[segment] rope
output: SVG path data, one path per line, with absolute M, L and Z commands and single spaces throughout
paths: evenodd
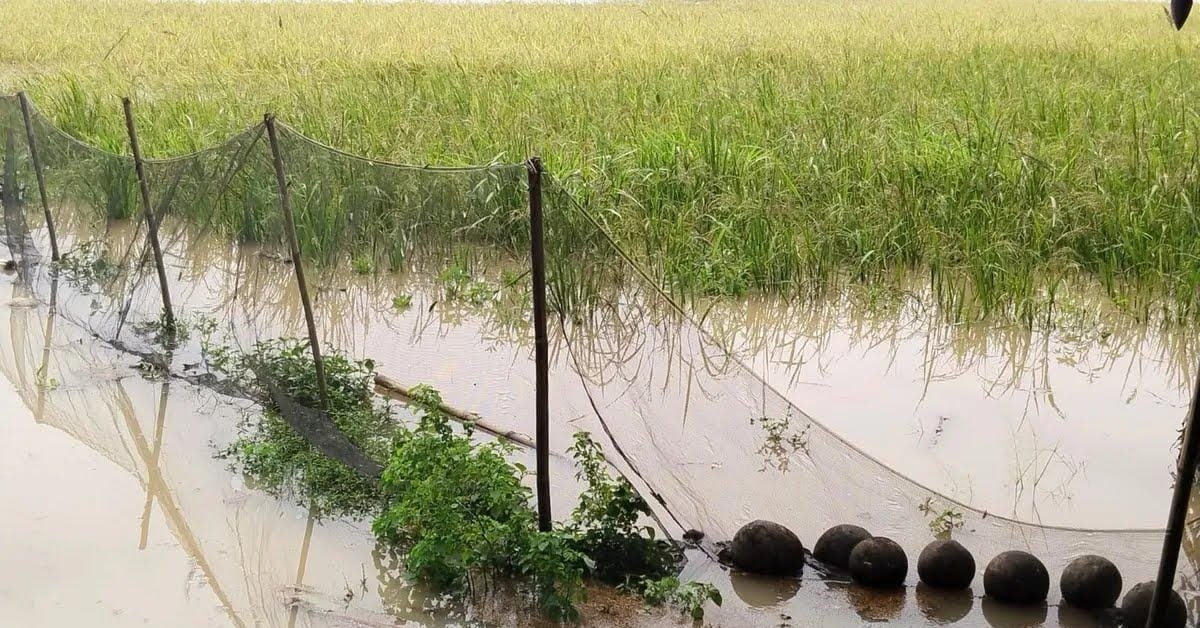
M 525 168 L 523 163 L 514 164 L 498 162 L 489 164 L 452 167 L 395 163 L 355 154 L 330 146 L 304 134 L 287 124 L 280 122 L 279 126 L 298 139 L 316 147 L 329 151 L 335 154 L 371 165 L 407 170 L 437 172 L 473 172 L 502 170 Z M 247 135 L 261 131 L 262 123 L 257 123 L 234 134 L 225 140 L 216 144 L 198 149 L 190 153 L 174 156 L 144 159 L 144 163 L 153 165 L 169 164 L 199 157 L 212 152 L 224 149 L 231 145 L 240 141 Z M 131 156 L 118 153 L 93 145 L 74 136 L 55 124 L 51 118 L 40 110 L 31 100 L 30 105 L 31 113 L 48 129 L 74 145 L 110 158 L 132 159 Z M 4 100 L 16 99 L 13 94 L 0 97 Z
M 289 134 L 313 146 L 333 153 L 340 156 L 359 161 L 371 166 L 380 166 L 405 170 L 436 172 L 470 172 L 503 171 L 511 169 L 520 169 L 524 171 L 526 167 L 524 163 L 515 164 L 499 162 L 482 165 L 452 166 L 439 166 L 408 164 L 398 163 L 375 159 L 347 152 L 323 143 L 302 133 L 284 122 L 277 122 L 278 127 L 284 130 Z

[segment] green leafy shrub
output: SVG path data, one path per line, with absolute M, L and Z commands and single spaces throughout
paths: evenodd
M 425 385 L 410 390 L 412 404 L 421 414 L 415 429 L 402 429 L 395 438 L 395 448 L 383 473 L 382 486 L 389 503 L 373 524 L 374 533 L 382 540 L 407 548 L 406 568 L 411 577 L 451 590 L 475 589 L 474 576 L 526 578 L 542 609 L 556 619 L 573 619 L 578 615 L 575 605 L 582 593 L 582 581 L 588 562 L 563 532 L 539 532 L 530 505 L 531 491 L 521 483 L 528 470 L 507 460 L 513 446 L 502 442 L 474 443 L 470 425 L 456 431 L 440 408 L 440 394 Z
M 643 517 L 651 514 L 650 507 L 624 478 L 613 479 L 607 472 L 607 463 L 598 444 L 593 441 L 588 432 L 576 432 L 574 443 L 570 451 L 579 467 L 577 477 L 587 485 L 567 527 L 578 549 L 595 562 L 594 575 L 607 583 L 618 584 L 632 577 L 660 577 L 672 572 L 683 558 L 671 542 L 657 539 L 654 527 L 640 524 Z

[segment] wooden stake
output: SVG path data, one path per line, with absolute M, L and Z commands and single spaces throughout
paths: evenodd
M 127 97 L 122 99 L 127 130 L 136 170 L 148 233 L 148 237 L 154 257 L 163 303 L 164 326 L 166 331 L 173 332 L 176 326 L 164 262 L 158 235 L 158 222 L 154 214 L 151 202 L 149 184 L 146 176 L 132 110 L 131 100 Z
M 269 115 L 264 118 L 273 158 L 281 209 L 285 219 L 285 228 L 306 322 L 317 377 L 322 409 L 328 411 L 330 407 L 326 377 L 320 349 L 314 315 L 309 295 L 296 233 L 294 215 L 292 211 L 286 178 L 285 167 L 279 146 L 274 115 Z
M 535 332 L 536 404 L 536 486 L 539 526 L 541 531 L 551 531 L 553 523 L 551 508 L 549 465 L 549 408 L 548 387 L 549 351 L 548 344 L 542 194 L 542 181 L 543 167 L 539 158 L 533 157 L 527 161 L 531 231 L 531 252 L 533 295 L 533 309 Z
M 57 240 L 55 224 L 50 211 L 47 189 L 45 183 L 44 174 L 38 150 L 36 139 L 33 131 L 31 109 L 28 98 L 25 92 L 19 92 L 18 96 L 23 118 L 27 142 L 38 187 L 51 247 L 52 261 L 58 261 L 60 256 Z

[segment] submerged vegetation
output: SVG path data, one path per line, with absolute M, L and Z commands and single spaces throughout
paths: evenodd
M 524 464 L 513 462 L 515 447 L 508 442 L 477 439 L 470 423 L 458 425 L 445 413 L 439 392 L 425 385 L 411 388 L 407 416 L 373 397 L 371 361 L 353 361 L 335 353 L 325 357 L 330 399 L 328 415 L 349 440 L 374 459 L 386 462 L 380 479 L 367 478 L 318 452 L 312 444 L 290 427 L 262 380 L 268 377 L 281 392 L 306 408 L 320 406 L 313 363 L 304 340 L 276 339 L 242 352 L 206 344 L 206 363 L 261 399 L 262 408 L 246 412 L 243 435 L 224 451 L 258 485 L 276 495 L 299 499 L 318 515 L 373 516 L 372 529 L 387 553 L 400 553 L 405 574 L 449 593 L 483 594 L 496 585 L 514 583 L 528 591 L 540 609 L 557 620 L 576 620 L 586 577 L 621 585 L 655 605 L 670 603 L 696 619 L 702 619 L 705 602 L 721 603 L 720 595 L 709 585 L 681 582 L 675 577 L 683 555 L 673 543 L 656 538 L 654 528 L 640 524 L 651 510 L 625 479 L 610 476 L 601 450 L 586 433 L 577 433 L 572 451 L 585 487 L 570 521 L 550 531 L 539 531 Z
M 1014 2 L 953 4 L 891 0 L 863 5 L 802 1 L 561 5 L 325 4 L 289 3 L 271 5 L 14 0 L 5 4 L 7 35 L 0 45 L 0 89 L 24 88 L 61 127 L 108 150 L 125 150 L 118 94 L 134 95 L 143 144 L 151 155 L 181 154 L 213 143 L 275 111 L 303 132 L 351 152 L 419 164 L 515 163 L 535 153 L 629 250 L 682 291 L 705 294 L 736 294 L 758 290 L 805 294 L 847 281 L 890 281 L 900 270 L 927 273 L 936 296 L 958 318 L 997 314 L 1030 319 L 1053 304 L 1058 287 L 1079 280 L 1097 283 L 1129 311 L 1193 320 L 1199 313 L 1198 166 L 1194 30 L 1167 36 L 1160 6 L 1138 3 Z M 348 232 L 385 234 L 391 242 L 420 241 L 411 227 L 386 221 L 402 194 L 342 164 L 343 186 L 329 189 L 330 173 L 298 158 L 293 166 L 305 251 L 317 256 L 332 254 Z M 527 232 L 508 210 L 519 210 L 519 188 L 507 200 L 485 195 L 465 213 L 422 216 L 473 227 L 488 242 L 520 248 Z M 271 231 L 269 175 L 263 188 L 242 187 L 229 196 L 225 228 L 253 241 Z M 102 188 L 110 214 L 129 214 L 129 179 L 114 174 Z M 357 267 L 385 270 L 402 260 L 396 249 L 372 251 Z M 558 231 L 565 250 L 586 248 L 580 232 Z
M 236 385 L 255 394 L 262 404 L 261 411 L 248 411 L 244 419 L 243 436 L 229 446 L 224 453 L 240 464 L 247 475 L 266 491 L 278 496 L 295 496 L 303 499 L 316 515 L 349 515 L 362 516 L 375 512 L 383 501 L 383 495 L 377 484 L 318 452 L 308 441 L 289 426 L 278 404 L 273 401 L 259 375 L 271 378 L 287 395 L 301 405 L 312 408 L 321 407 L 315 369 L 306 340 L 278 339 L 257 344 L 249 351 L 241 352 L 207 343 L 205 359 L 210 368 L 229 377 Z M 373 364 L 369 361 L 354 361 L 333 353 L 324 359 L 330 402 L 329 418 L 352 442 L 377 460 L 386 458 L 396 426 L 388 406 L 377 401 L 372 393 Z

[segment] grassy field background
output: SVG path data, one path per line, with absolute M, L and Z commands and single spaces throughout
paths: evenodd
M 157 3 L 130 1 L 6 0 L 0 7 L 0 90 L 25 89 L 61 127 L 103 147 L 126 152 L 118 95 L 135 96 L 144 150 L 158 157 L 192 151 L 254 123 L 269 109 L 314 138 L 356 153 L 414 163 L 469 164 L 542 155 L 551 171 L 603 215 L 622 241 L 680 285 L 708 295 L 764 290 L 801 294 L 862 279 L 889 286 L 898 273 L 928 273 L 941 299 L 962 315 L 1035 316 L 1064 284 L 1097 283 L 1131 311 L 1191 321 L 1200 318 L 1200 142 L 1197 137 L 1200 67 L 1196 29 L 1173 32 L 1159 4 L 1114 2 L 734 1 L 588 5 L 302 4 Z

